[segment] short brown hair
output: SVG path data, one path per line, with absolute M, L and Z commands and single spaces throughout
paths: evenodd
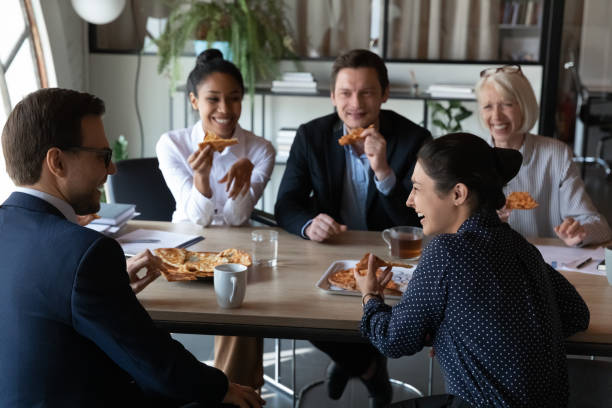
M 381 57 L 371 51 L 363 49 L 354 49 L 337 57 L 333 65 L 331 80 L 331 85 L 332 93 L 335 89 L 335 84 L 337 76 L 341 69 L 348 68 L 372 68 L 376 70 L 383 94 L 389 85 L 389 82 L 387 69 Z
M 16 105 L 8 117 L 2 133 L 2 146 L 6 164 L 7 173 L 16 185 L 32 185 L 40 179 L 42 165 L 48 150 L 53 147 L 64 148 L 80 146 L 82 142 L 81 125 L 82 118 L 87 115 L 102 115 L 105 111 L 105 106 L 102 100 L 93 95 L 72 90 L 56 88 L 40 89 L 28 95 Z

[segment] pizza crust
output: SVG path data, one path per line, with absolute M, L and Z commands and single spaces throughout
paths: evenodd
M 363 140 L 365 137 L 361 135 L 364 130 L 367 129 L 372 128 L 375 126 L 373 124 L 365 128 L 360 128 L 362 127 L 352 129 L 349 133 L 341 137 L 338 141 L 339 145 L 344 146 L 349 144 L 353 144 L 360 140 Z
M 506 202 L 506 209 L 514 209 L 528 210 L 536 208 L 539 205 L 529 193 L 530 192 L 513 192 L 508 195 Z
M 252 263 L 250 255 L 243 251 L 232 248 L 219 252 L 200 252 L 190 251 L 180 248 L 159 248 L 152 251 L 163 261 L 166 271 L 162 270 L 162 275 L 169 281 L 182 281 L 195 280 L 198 278 L 210 277 L 214 276 L 214 268 L 218 265 L 226 263 L 238 263 L 249 267 Z
M 227 146 L 230 146 L 238 143 L 238 140 L 234 138 L 228 139 L 224 139 L 219 137 L 213 132 L 206 131 L 203 141 L 198 144 L 199 148 L 202 149 L 206 146 L 210 144 L 212 149 L 218 152 L 222 152 Z

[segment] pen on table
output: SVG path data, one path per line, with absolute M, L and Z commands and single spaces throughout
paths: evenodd
M 118 239 L 119 242 L 124 244 L 139 243 L 157 243 L 161 241 L 158 239 Z
M 593 258 L 589 257 L 588 258 L 584 260 L 585 261 L 579 263 L 576 267 L 578 269 L 579 269 L 585 266 L 590 262 L 593 260 L 591 259 Z

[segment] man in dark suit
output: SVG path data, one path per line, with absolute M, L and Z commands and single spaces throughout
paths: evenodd
M 421 226 L 416 213 L 405 204 L 412 187 L 410 180 L 419 148 L 432 137 L 428 131 L 393 111 L 381 110 L 381 106 L 389 97 L 389 83 L 386 66 L 379 56 L 367 50 L 353 50 L 337 58 L 332 69 L 331 84 L 331 100 L 337 112 L 299 126 L 280 186 L 275 208 L 275 215 L 279 225 L 288 231 L 308 239 L 322 242 L 346 229 L 367 230 L 379 230 L 399 225 Z M 334 361 L 328 368 L 328 394 L 333 400 L 340 397 L 350 376 L 360 377 L 366 385 L 377 406 L 385 406 L 390 400 L 391 394 L 385 360 L 372 346 L 364 344 L 342 344 L 327 342 L 312 342 L 319 348 L 329 354 Z M 351 145 L 340 146 L 338 142 L 341 136 L 356 128 L 364 128 L 363 139 Z
M 192 401 L 214 407 L 224 403 L 257 407 L 263 402 L 251 388 L 230 383 L 221 371 L 201 363 L 166 333 L 156 328 L 134 294 L 134 290 L 142 289 L 134 272 L 144 264 L 152 275 L 160 264 L 152 258 L 130 263 L 128 276 L 123 252 L 116 241 L 79 225 L 77 216 L 99 211 L 100 190 L 108 175 L 115 172 L 101 119 L 105 104 L 93 95 L 60 89 L 43 89 L 27 96 L 12 111 L 2 132 L 2 144 L 8 174 L 19 188 L 0 207 L 0 274 L 2 281 L 0 292 L 0 406 L 91 407 L 130 406 L 178 406 Z

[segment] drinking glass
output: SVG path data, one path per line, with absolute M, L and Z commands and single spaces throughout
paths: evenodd
M 278 232 L 274 230 L 256 230 L 251 233 L 252 248 L 253 260 L 254 264 L 266 266 L 276 266 L 277 262 L 278 240 Z

